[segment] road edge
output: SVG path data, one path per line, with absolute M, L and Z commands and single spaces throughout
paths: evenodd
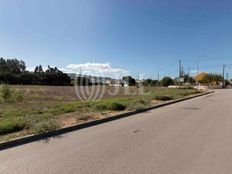
M 27 136 L 18 138 L 13 140 L 2 142 L 0 144 L 0 151 L 11 148 L 30 143 L 41 140 L 46 139 L 57 136 L 74 131 L 80 130 L 81 129 L 90 127 L 105 123 L 116 120 L 135 115 L 135 114 L 142 113 L 147 111 L 157 109 L 166 106 L 181 102 L 187 100 L 203 96 L 214 93 L 216 91 L 208 91 L 210 92 L 203 93 L 196 95 L 180 99 L 174 100 L 160 104 L 153 106 L 137 111 L 126 112 L 126 113 L 116 115 L 105 118 L 95 120 L 79 124 L 68 127 L 62 128 L 52 131 L 40 134 L 32 135 Z

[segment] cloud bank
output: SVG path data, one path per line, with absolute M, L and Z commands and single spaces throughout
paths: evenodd
M 123 76 L 129 75 L 130 73 L 128 70 L 119 68 L 115 68 L 110 65 L 110 63 L 86 63 L 84 64 L 70 64 L 64 67 L 58 67 L 58 69 L 66 73 L 70 73 L 69 74 L 73 73 L 78 74 L 81 72 L 82 75 L 88 75 L 106 77 L 119 78 Z M 35 68 L 36 67 L 28 67 L 27 70 L 31 72 L 33 72 Z M 44 72 L 47 68 L 47 66 L 43 66 L 43 67 Z M 50 66 L 53 67 L 55 66 Z
M 83 64 L 70 64 L 65 67 L 66 68 L 61 68 L 61 70 L 67 73 L 74 73 L 79 74 L 81 71 L 81 74 L 86 75 L 102 76 L 107 77 L 118 77 L 126 75 L 130 74 L 129 73 L 129 71 L 125 69 L 118 68 L 114 68 L 109 64 L 111 63 L 87 63 Z

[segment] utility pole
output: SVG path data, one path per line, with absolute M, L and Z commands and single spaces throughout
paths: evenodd
M 160 86 L 159 83 L 159 77 L 160 79 L 159 74 L 159 68 L 157 69 L 158 77 L 158 88 Z
M 188 67 L 188 83 L 190 83 L 190 67 Z
M 197 76 L 195 77 L 198 77 L 199 73 L 199 65 L 198 63 L 197 70 Z M 196 84 L 198 87 L 199 84 L 198 79 L 196 79 Z
M 138 83 L 135 84 L 137 84 L 137 88 L 140 88 L 141 84 L 140 83 L 140 76 L 139 73 L 137 79 L 138 77 Z
M 182 63 L 181 72 L 181 77 L 183 77 L 185 73 L 184 72 L 184 67 Z
M 180 59 L 179 62 L 179 85 L 181 89 L 181 83 L 182 69 L 182 64 Z
M 226 78 L 228 82 L 229 80 L 229 73 L 226 73 Z
M 225 88 L 225 64 L 223 64 L 223 75 L 222 88 Z

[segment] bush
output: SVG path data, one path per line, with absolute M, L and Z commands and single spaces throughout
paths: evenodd
M 37 123 L 33 126 L 32 131 L 32 132 L 37 133 L 43 133 L 57 129 L 59 126 L 57 122 L 55 121 L 57 120 L 53 120 L 54 119 L 50 120 L 44 120 Z
M 150 100 L 146 99 L 148 100 L 142 99 L 138 100 L 137 100 L 133 102 L 128 106 L 128 110 L 133 111 L 133 110 L 137 111 L 142 110 L 149 106 L 150 102 Z
M 167 87 L 174 84 L 173 79 L 169 77 L 164 77 L 161 81 L 162 86 Z
M 146 108 L 146 105 L 139 103 L 135 103 L 137 104 L 132 104 L 128 106 L 128 110 L 133 111 L 138 111 L 142 110 Z
M 0 74 L 0 81 L 4 83 L 13 84 L 18 84 L 19 79 L 18 74 L 9 73 L 5 72 L 7 73 Z
M 126 109 L 126 106 L 120 103 L 115 102 L 111 103 L 110 102 L 108 103 L 104 103 L 96 105 L 96 110 L 102 111 L 109 110 L 117 111 L 121 111 Z
M 124 76 L 122 79 L 127 82 L 129 86 L 132 86 L 136 84 L 136 80 L 130 76 Z
M 103 103 L 105 104 L 97 104 L 95 108 L 95 109 L 99 111 L 103 111 L 108 110 L 108 108 L 107 104 Z
M 8 119 L 3 121 L 2 119 L 0 122 L 0 135 L 1 135 L 14 132 L 19 131 L 23 129 L 24 129 L 24 128 L 26 124 L 26 122 L 21 119 Z
M 120 103 L 115 103 L 117 102 L 113 103 L 110 105 L 110 110 L 119 111 L 125 110 L 126 108 L 126 106 Z
M 0 90 L 0 100 L 1 102 L 12 103 L 19 102 L 23 100 L 23 96 L 22 92 L 16 90 L 11 88 L 7 85 L 3 85 Z
M 28 73 L 23 73 L 19 75 L 19 83 L 24 85 L 28 84 L 29 85 L 33 84 L 35 80 L 36 82 L 37 78 L 37 74 L 31 73 L 30 73 L 26 72 Z
M 8 102 L 9 102 L 9 101 L 12 97 L 12 90 L 8 87 L 10 86 L 4 85 L 3 85 L 0 91 L 1 99 L 2 100 Z
M 69 105 L 67 104 L 65 105 L 61 108 L 61 110 L 64 114 L 65 113 L 75 112 L 75 109 L 73 105 Z
M 157 100 L 166 101 L 174 99 L 173 98 L 169 96 L 156 96 L 155 99 Z
M 141 104 L 142 104 L 146 106 L 148 106 L 150 104 L 150 100 L 148 99 L 140 99 L 134 102 Z

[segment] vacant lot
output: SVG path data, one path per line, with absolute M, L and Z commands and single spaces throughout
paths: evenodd
M 80 101 L 77 97 L 74 87 L 70 86 L 66 87 L 48 86 L 9 86 L 9 88 L 22 92 L 23 99 L 16 102 L 5 102 L 0 100 L 0 141 L 2 141 L 25 135 L 45 132 L 51 130 L 87 121 L 110 116 L 118 112 L 126 112 L 130 110 L 139 110 L 152 105 L 169 100 L 181 98 L 201 92 L 199 91 L 191 89 L 178 89 L 156 88 L 144 88 L 145 92 L 151 91 L 149 95 L 138 95 L 139 88 L 135 87 L 131 87 L 128 89 L 130 93 L 125 94 L 125 88 L 121 87 L 113 88 L 115 87 L 106 87 L 104 95 L 102 100 L 96 101 Z M 109 92 L 114 93 L 112 92 L 118 91 L 117 95 L 111 96 Z M 80 93 L 84 91 L 76 91 Z

